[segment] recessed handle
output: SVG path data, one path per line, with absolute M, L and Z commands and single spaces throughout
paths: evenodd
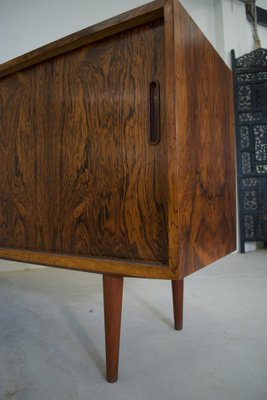
M 150 144 L 152 145 L 156 145 L 159 143 L 160 139 L 160 85 L 158 81 L 157 80 L 153 80 L 150 84 Z

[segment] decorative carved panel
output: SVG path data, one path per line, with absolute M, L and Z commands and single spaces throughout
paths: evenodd
M 232 57 L 234 81 L 235 101 L 236 137 L 238 170 L 239 202 L 241 252 L 244 252 L 244 243 L 247 241 L 262 241 L 267 242 L 267 50 L 261 48 L 236 59 L 232 50 Z

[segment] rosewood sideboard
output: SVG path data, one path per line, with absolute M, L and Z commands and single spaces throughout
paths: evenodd
M 182 329 L 183 293 L 183 278 L 235 250 L 235 176 L 232 79 L 230 71 L 212 46 L 177 0 L 157 0 L 78 32 L 0 65 L 0 258 L 103 274 L 106 350 L 107 381 L 117 381 L 118 369 L 123 277 L 137 277 L 169 279 L 172 283 L 175 329 Z

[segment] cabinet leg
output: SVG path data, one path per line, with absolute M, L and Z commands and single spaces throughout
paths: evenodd
M 117 381 L 118 377 L 119 354 L 121 319 L 122 304 L 123 290 L 123 277 L 119 276 L 115 276 L 103 275 L 103 289 L 104 311 L 105 333 L 106 357 L 106 377 L 107 381 L 112 383 Z
M 184 285 L 184 281 L 183 279 L 181 280 L 173 280 L 172 283 L 172 293 L 173 301 L 174 321 L 174 326 L 176 330 L 182 330 L 183 328 L 183 299 Z

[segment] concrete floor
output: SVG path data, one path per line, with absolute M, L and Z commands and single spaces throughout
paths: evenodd
M 0 273 L 0 399 L 33 400 L 142 400 L 267 400 L 267 249 L 252 253 L 230 255 L 211 266 L 187 278 L 185 282 L 184 330 L 179 332 L 172 330 L 172 310 L 170 282 L 133 279 L 125 279 L 119 381 L 112 385 L 105 381 L 104 341 L 101 276 L 83 273 L 46 268 L 17 271 L 20 265 L 1 261 L 1 270 L 14 268 L 14 271 Z

